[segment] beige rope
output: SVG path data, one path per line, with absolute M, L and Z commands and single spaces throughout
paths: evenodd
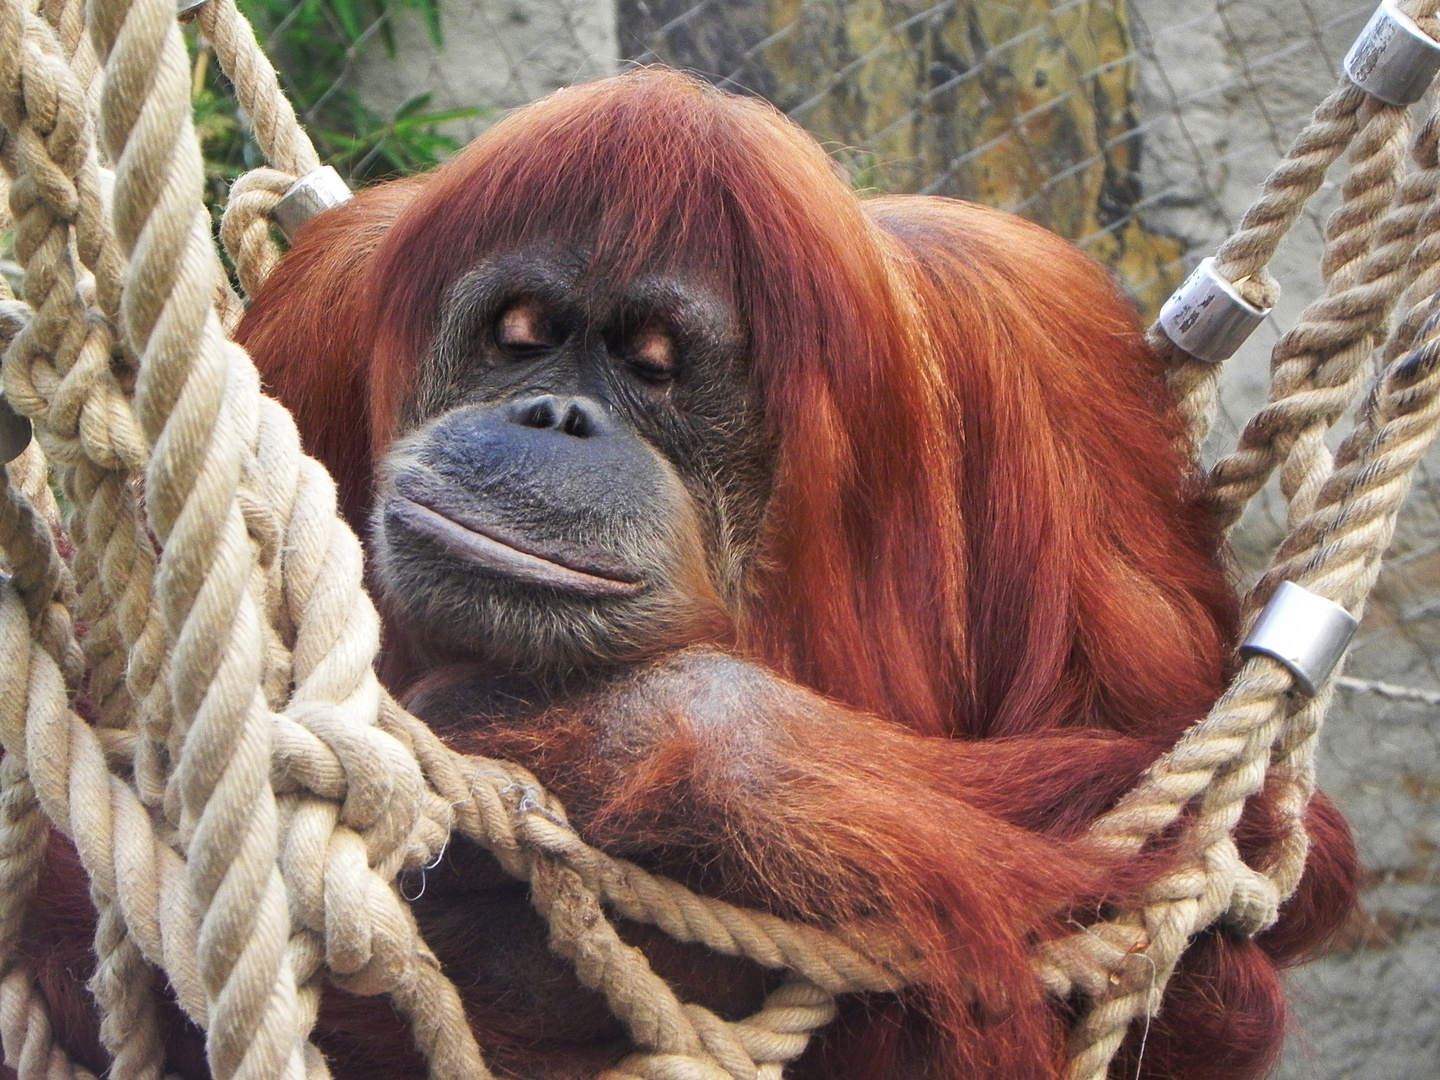
M 1342 189 L 1342 202 L 1327 222 L 1325 251 L 1321 266 L 1326 292 L 1304 310 L 1298 322 L 1274 347 L 1270 401 L 1247 425 L 1235 451 L 1220 461 L 1211 472 L 1212 496 L 1223 524 L 1232 526 L 1276 466 L 1283 464 L 1282 488 L 1291 503 L 1291 526 L 1305 513 L 1329 467 L 1323 436 L 1355 396 L 1378 329 L 1403 284 L 1402 271 L 1412 245 L 1417 212 L 1414 203 L 1401 202 L 1387 215 L 1403 165 L 1408 116 L 1406 109 L 1371 100 L 1359 112 L 1362 128 L 1351 155 L 1352 170 Z
M 267 160 L 279 170 L 299 179 L 319 168 L 320 162 L 308 137 L 297 121 L 293 110 L 280 88 L 276 71 L 259 46 L 249 22 L 238 10 L 233 0 L 208 0 L 198 10 L 197 21 L 204 36 L 212 45 L 222 70 L 233 85 L 240 105 L 251 122 L 257 144 Z
M 28 907 L 37 887 L 49 830 L 21 755 L 8 753 L 0 761 L 0 896 L 5 899 L 0 905 L 0 1048 L 25 1080 L 43 1070 L 47 1075 L 63 1075 L 68 1061 L 51 1040 L 48 1012 L 31 976 L 15 957 Z M 69 657 L 68 616 L 63 600 L 64 564 L 45 559 L 12 538 L 33 528 L 38 516 L 23 513 L 28 500 L 16 496 L 15 473 L 29 470 L 26 462 L 17 469 L 8 465 L 0 479 L 6 497 L 0 504 L 0 549 L 7 557 L 14 580 L 2 587 L 17 590 L 22 584 L 28 595 L 23 603 L 33 631 L 38 629 L 53 657 L 64 663 Z
M 1235 285 L 1242 296 L 1256 308 L 1271 308 L 1279 299 L 1279 286 L 1266 270 L 1281 241 L 1297 221 L 1310 197 L 1319 189 L 1331 165 L 1345 152 L 1358 130 L 1357 113 L 1367 95 L 1344 78 L 1315 111 L 1309 122 L 1265 181 L 1261 195 L 1247 211 L 1235 233 L 1222 244 L 1216 256 L 1216 270 Z M 1172 343 L 1157 323 L 1148 330 L 1147 339 L 1169 366 L 1166 379 L 1177 400 L 1195 449 L 1202 445 L 1214 420 L 1216 390 L 1223 365 L 1191 357 Z
M 280 250 L 271 233 L 272 215 L 276 206 L 295 181 L 295 176 L 274 169 L 257 168 L 241 176 L 232 187 L 222 221 L 221 234 L 226 250 L 237 270 L 245 294 L 252 298 L 280 260 Z
M 278 76 L 256 40 L 253 29 L 232 0 L 207 0 L 196 16 L 203 35 L 213 44 L 219 65 L 235 89 L 237 99 L 251 121 L 258 146 L 273 167 L 251 170 L 233 184 L 222 222 L 222 241 L 236 268 L 245 294 L 252 297 L 279 260 L 279 248 L 271 235 L 269 216 L 279 200 L 296 181 L 319 168 L 320 160 L 279 85 Z
M 282 501 L 278 526 L 302 537 L 268 549 L 287 551 L 282 581 L 294 638 L 292 710 L 349 760 L 362 750 L 381 757 L 353 775 L 344 809 L 313 799 L 288 808 L 286 863 L 302 921 L 325 934 L 323 956 L 352 985 L 394 990 L 401 1009 L 424 1009 L 416 1030 L 441 1022 L 429 1051 L 439 1076 L 484 1075 L 457 996 L 417 938 L 408 910 L 383 880 L 399 869 L 398 851 L 418 799 L 403 797 L 404 762 L 384 750 L 385 736 L 373 727 L 379 688 L 370 666 L 378 640 L 378 620 L 362 593 L 359 546 L 335 515 L 333 489 L 316 465 L 289 470 L 302 490 L 285 492 L 274 483 L 277 464 L 300 462 L 290 418 L 259 398 L 254 371 L 241 351 L 220 341 L 209 312 L 211 290 L 202 287 L 209 244 L 197 222 L 199 159 L 179 78 L 183 56 L 172 22 L 161 22 L 150 4 L 95 9 L 95 28 L 115 72 L 144 54 L 161 70 L 142 101 L 125 98 L 134 88 L 107 77 L 105 107 L 117 162 L 116 214 L 120 239 L 134 250 L 122 311 L 141 365 L 136 407 L 156 445 L 147 487 L 150 522 L 166 546 L 159 571 L 160 594 L 174 640 L 171 685 L 182 742 L 176 773 L 192 883 L 202 904 L 224 897 L 228 910 L 205 917 L 224 926 L 230 940 L 210 941 L 218 967 L 206 971 L 213 1014 L 233 1001 L 237 1014 L 227 1026 L 214 1014 L 208 1046 L 216 1073 L 260 1071 L 298 1067 L 293 1021 L 297 1004 L 303 1027 L 318 1004 L 312 980 L 297 1003 L 285 968 L 290 959 L 323 955 L 300 938 L 287 944 L 282 936 L 283 894 L 274 845 L 278 818 L 266 816 L 268 770 L 249 764 L 269 756 L 270 721 L 253 687 L 276 662 L 257 615 L 250 535 Z M 259 921 L 245 925 L 262 902 L 269 910 L 269 964 L 243 966 L 232 958 L 237 937 L 253 952 Z M 166 229 L 188 218 L 184 246 L 194 257 L 163 251 Z M 200 430 L 209 435 L 208 458 L 197 468 L 188 438 Z M 231 832 L 241 818 L 249 833 L 237 859 Z M 323 839 L 324 859 L 288 857 Z M 323 895 L 301 880 L 315 866 L 323 870 Z M 250 788 L 236 791 L 226 776 L 250 776 Z M 369 780 L 370 800 L 357 797 L 356 776 Z M 189 176 L 190 199 L 173 191 Z M 169 190 L 149 185 L 156 175 L 167 177 Z M 258 1039 L 270 1056 L 254 1064 Z M 253 991 L 268 981 L 268 1000 Z M 289 445 L 271 454 L 275 438 Z
M 1416 342 L 1422 326 L 1432 307 L 1433 298 L 1440 290 L 1440 205 L 1432 196 L 1416 225 L 1414 250 L 1407 267 L 1408 284 L 1398 306 L 1403 315 L 1387 341 L 1383 361 L 1389 363 Z M 1411 155 L 1422 176 L 1432 185 L 1440 184 L 1436 177 L 1440 170 L 1440 114 L 1432 113 L 1416 134 Z
M 211 306 L 216 283 L 208 219 L 200 202 L 204 176 L 189 112 L 189 65 L 170 0 L 120 0 L 90 6 L 91 34 L 107 66 L 102 96 L 102 129 L 117 170 L 114 213 L 117 237 L 131 261 L 121 305 L 122 326 L 140 365 L 134 405 L 154 451 L 147 473 L 147 518 L 164 548 L 156 578 L 156 595 L 172 646 L 169 682 L 180 753 L 175 772 L 191 892 L 201 913 L 199 966 L 209 1005 L 207 1056 L 216 1078 L 304 1078 L 303 1041 L 297 1028 L 297 986 L 287 951 L 290 913 L 277 865 L 279 820 L 268 776 L 270 723 L 259 689 L 263 660 L 260 618 L 248 589 L 252 557 L 238 492 L 256 396 L 231 358 Z M 146 84 L 127 77 L 139 69 L 153 73 Z
M 92 291 L 114 302 L 119 260 L 103 223 L 98 173 L 81 94 L 49 25 L 9 2 L 0 11 L 7 48 L 0 49 L 0 79 L 10 92 L 0 104 L 13 152 L 6 164 L 17 172 L 11 202 L 18 207 L 17 253 L 27 265 L 26 292 L 35 314 L 8 351 L 5 375 L 8 395 L 23 413 L 42 414 L 41 437 L 66 458 L 66 482 L 91 486 L 111 503 L 127 501 L 129 492 L 116 469 L 143 459 L 134 424 L 110 371 L 111 341 L 106 320 L 88 319 L 83 296 Z M 93 897 L 100 916 L 97 941 L 102 979 L 96 990 L 102 1016 L 102 1038 L 116 1056 L 119 1075 L 154 1072 L 160 1045 L 154 1023 L 149 976 L 108 893 Z M 123 728 L 130 708 L 124 682 L 124 652 L 114 620 L 117 610 L 109 587 L 126 579 L 101 574 L 95 560 L 78 559 L 81 610 L 88 622 L 89 689 L 104 722 Z M 79 652 L 69 634 L 68 618 L 38 631 L 40 641 L 66 666 L 71 686 L 78 682 Z M 114 542 L 85 548 L 86 553 L 115 555 L 147 543 L 137 533 L 132 512 L 107 523 Z M 30 553 L 57 565 L 43 515 L 18 516 L 33 528 L 18 546 L 11 544 L 12 559 Z M 96 289 L 78 275 L 68 256 L 72 237 L 77 253 L 95 272 Z M 78 498 L 75 524 L 82 533 L 92 500 Z M 32 606 L 48 594 L 43 585 L 24 590 Z M 136 585 L 120 585 L 121 591 L 148 593 L 148 574 Z M 89 49 L 75 47 L 71 55 L 83 60 Z M 110 1021 L 112 1011 L 125 1019 L 118 1025 Z
M 30 617 L 29 635 L 17 625 L 8 659 L 15 664 L 31 652 L 77 674 L 82 660 L 71 633 L 66 598 L 71 592 L 68 571 L 58 556 L 48 523 L 17 487 L 8 482 L 17 470 L 12 467 L 0 474 L 0 544 L 14 572 L 6 594 L 19 596 Z M 114 1055 L 116 1077 L 159 1076 L 161 1045 L 155 1019 L 149 966 L 144 962 L 110 893 L 97 886 L 92 893 L 104 939 L 98 939 L 100 962 L 94 987 L 102 1012 L 102 1040 Z M 48 1022 L 41 1000 L 32 993 L 28 977 L 17 971 L 6 981 L 4 992 L 12 1001 L 14 1024 L 24 1024 L 27 1035 L 12 1029 L 10 1041 L 43 1045 L 48 1039 Z M 12 732 L 0 734 L 8 752 L 0 769 L 6 769 L 15 793 L 39 829 L 38 801 L 30 782 L 24 749 Z M 23 914 L 31 889 L 17 889 L 13 895 L 8 887 L 0 894 L 16 900 L 12 915 L 17 921 Z M 29 854 L 38 862 L 44 847 L 46 830 L 42 829 Z M 45 1060 L 56 1068 L 64 1057 L 52 1046 Z M 26 1051 L 18 1048 L 16 1060 L 25 1061 Z M 12 939 L 0 935 L 7 952 Z M 34 634 L 34 647 L 23 640 Z M 17 696 L 16 705 L 21 707 L 25 699 Z
M 1215 268 L 1253 307 L 1272 308 L 1279 299 L 1279 287 L 1267 266 L 1336 161 L 1344 153 L 1360 129 L 1358 113 L 1368 100 L 1370 109 L 1384 108 L 1342 76 L 1262 185 L 1261 195 L 1247 210 L 1235 232 L 1217 249 Z M 1213 422 L 1217 389 L 1222 365 L 1189 356 L 1172 343 L 1157 323 L 1148 330 L 1147 339 L 1170 366 L 1166 378 L 1186 422 L 1192 447 L 1197 450 L 1203 444 Z M 1434 0 L 1401 0 L 1400 9 L 1433 32 L 1431 17 L 1440 7 Z
M 88 114 L 93 116 L 97 112 L 101 67 L 86 33 L 83 0 L 40 0 L 39 12 L 55 31 L 64 58 L 76 77 L 85 95 Z

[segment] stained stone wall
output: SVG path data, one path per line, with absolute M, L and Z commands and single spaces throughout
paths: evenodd
M 911 0 L 782 0 L 765 4 L 736 0 L 697 6 L 694 0 L 619 0 L 620 45 L 627 56 L 693 68 L 727 87 L 760 94 L 778 105 L 833 149 L 862 185 L 890 191 L 952 195 L 1014 209 L 1072 238 L 1091 237 L 1091 248 L 1147 300 L 1158 303 L 1172 286 L 1181 247 L 1170 238 L 1145 229 L 1131 211 L 1139 197 L 1140 141 L 1127 136 L 1134 129 L 1139 70 L 1131 41 L 1127 1 L 963 0 L 936 4 Z

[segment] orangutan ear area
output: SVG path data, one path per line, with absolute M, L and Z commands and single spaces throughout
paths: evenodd
M 1349 826 L 1276 741 L 1259 744 L 1228 819 L 1203 781 L 1161 811 L 1134 794 L 1170 783 L 1187 746 L 1261 672 L 1277 717 L 1304 709 L 1304 663 L 1260 658 L 1225 536 L 1238 513 L 1195 459 L 1194 359 L 1156 337 L 1108 270 L 1067 240 L 1019 216 L 953 198 L 857 193 L 817 141 L 770 104 L 661 67 L 642 67 L 546 96 L 510 113 L 435 171 L 365 187 L 297 228 L 281 261 L 259 277 L 232 335 L 334 484 L 334 508 L 364 544 L 363 583 L 379 614 L 378 706 L 424 723 L 408 744 L 430 780 L 436 761 L 503 760 L 522 778 L 496 787 L 509 812 L 575 839 L 577 884 L 606 898 L 620 955 L 673 990 L 709 1071 L 645 1044 L 591 957 L 568 942 L 539 883 L 554 850 L 489 844 L 456 830 L 413 857 L 378 858 L 422 942 L 416 955 L 450 982 L 488 1070 L 519 1079 L 841 1080 L 1094 1080 L 1076 1071 L 1107 1002 L 1163 989 L 1163 1007 L 1131 1004 L 1095 1074 L 1126 1080 L 1258 1080 L 1276 1067 L 1288 1028 L 1281 972 L 1322 954 L 1357 916 L 1360 869 Z M 13 960 L 34 982 L 60 1076 L 121 1075 L 116 1019 L 90 996 L 118 978 L 94 952 L 114 918 L 80 826 L 52 828 Z M 624 913 L 599 866 L 648 881 L 846 944 L 896 976 L 894 986 L 841 993 L 789 1052 L 765 1059 L 753 1023 L 794 983 L 783 957 L 765 965 Z M 438 1078 L 425 1013 L 391 1002 L 395 986 L 336 978 L 313 998 L 308 1037 L 336 1080 Z M 147 968 L 148 1062 L 183 1080 L 240 1077 L 206 1025 L 227 1007 L 214 966 L 245 967 L 244 950 L 206 954 L 218 927 L 197 907 L 196 938 L 210 1019 L 196 1016 L 184 976 Z M 1176 898 L 1200 851 L 1228 858 L 1235 892 L 1161 964 L 1149 949 L 1164 931 L 1138 915 Z M 214 832 L 185 802 L 199 774 L 175 736 L 175 771 L 142 812 L 179 845 Z M 1370 399 L 1371 434 L 1403 413 L 1437 364 L 1418 348 Z M 1320 587 L 1297 545 L 1264 587 Z M 2 1017 L 7 1080 L 53 1075 L 25 1057 Z M 316 779 L 283 761 L 270 770 L 287 799 Z M 1088 983 L 1077 960 L 1089 937 L 1114 962 Z M 277 717 L 301 676 L 265 694 Z M 98 712 L 81 682 L 70 702 L 81 718 Z M 346 786 L 327 780 L 338 818 L 346 822 Z M 1215 474 L 1233 486 L 1249 483 L 1229 459 Z M 1280 721 L 1230 741 L 1279 739 Z M 1316 515 L 1343 504 L 1317 484 Z M 138 410 L 157 456 L 161 428 Z M 1368 459 L 1341 449 L 1335 473 Z

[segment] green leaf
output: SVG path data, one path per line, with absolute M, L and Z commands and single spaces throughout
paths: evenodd
M 395 112 L 394 122 L 414 116 L 430 103 L 433 98 L 433 92 L 426 92 L 410 98 Z
M 350 0 L 328 0 L 329 6 L 343 27 L 352 45 L 362 37 L 364 21 L 356 5 Z

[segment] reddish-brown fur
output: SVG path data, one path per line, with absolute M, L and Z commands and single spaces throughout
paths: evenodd
M 730 283 L 747 325 L 752 365 L 780 449 L 762 551 L 726 647 L 829 699 L 801 715 L 765 714 L 754 721 L 803 734 L 788 752 L 756 762 L 775 782 L 763 808 L 736 797 L 733 746 L 683 731 L 628 773 L 592 765 L 584 709 L 558 710 L 537 725 L 447 733 L 462 749 L 515 754 L 567 799 L 590 839 L 751 903 L 827 921 L 879 909 L 926 952 L 930 982 L 897 998 L 855 999 L 798 1068 L 803 1076 L 1017 1080 L 1057 1075 L 1070 1004 L 1046 1003 L 1029 972 L 1033 944 L 1134 895 L 1168 860 L 1164 842 L 1130 866 L 1111 866 L 1077 838 L 1218 695 L 1229 672 L 1236 615 L 1217 536 L 1174 448 L 1180 428 L 1132 309 L 1100 266 L 1047 231 L 1006 214 L 944 200 L 898 197 L 857 201 L 815 142 L 762 103 L 717 94 L 671 73 L 640 72 L 558 94 L 514 114 L 431 177 L 373 189 L 307 227 L 248 315 L 241 333 L 273 392 L 294 411 L 308 448 L 335 472 L 351 523 L 363 525 L 373 465 L 390 441 L 450 284 L 487 252 L 557 238 L 589 246 L 595 280 L 622 282 L 647 266 L 686 265 Z M 1285 1022 L 1276 968 L 1309 955 L 1351 913 L 1355 855 L 1339 815 L 1315 801 L 1311 867 L 1277 927 L 1251 942 L 1220 929 L 1203 935 L 1175 977 L 1167 1006 L 1150 1030 L 1139 1076 L 1184 1080 L 1255 1077 L 1275 1061 Z M 354 1039 L 380 1029 L 360 1005 L 330 1010 L 326 1050 L 377 1068 L 402 1069 L 412 1053 L 393 1036 L 359 1050 Z M 1259 866 L 1278 832 L 1265 795 L 1253 801 L 1240 841 Z M 583 1059 L 510 1046 L 507 1062 L 583 1074 Z M 1116 1072 L 1136 1076 L 1132 1041 Z

